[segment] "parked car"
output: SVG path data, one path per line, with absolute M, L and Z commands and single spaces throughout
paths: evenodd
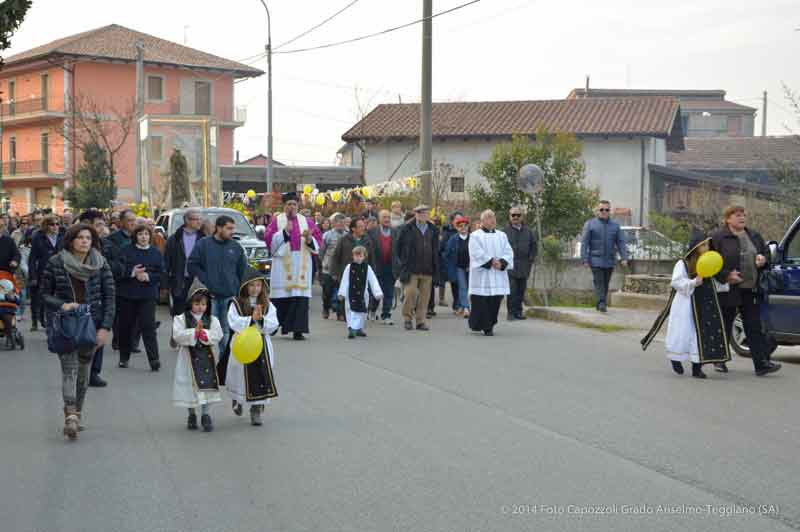
M 271 260 L 268 249 L 263 239 L 264 227 L 253 228 L 244 216 L 237 210 L 225 208 L 201 208 L 200 211 L 203 218 L 214 223 L 219 216 L 224 215 L 230 216 L 236 224 L 234 238 L 243 248 L 251 266 L 263 273 L 268 280 L 271 272 Z M 161 213 L 156 222 L 157 228 L 162 229 L 166 237 L 173 235 L 183 223 L 183 216 L 187 209 L 174 209 Z
M 771 277 L 770 288 L 761 306 L 762 325 L 767 336 L 770 355 L 781 345 L 800 345 L 800 217 L 798 217 L 786 233 L 781 242 L 769 242 L 770 254 L 770 265 L 767 274 Z M 750 351 L 741 321 L 738 317 L 730 340 L 732 347 L 739 355 L 749 357 Z
M 670 239 L 658 231 L 640 226 L 622 226 L 621 228 L 630 260 L 669 260 L 676 259 L 682 256 L 685 246 Z M 581 244 L 580 239 L 576 242 L 573 254 L 574 258 L 581 258 Z

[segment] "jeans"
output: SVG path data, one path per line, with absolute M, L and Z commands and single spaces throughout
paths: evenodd
M 27 294 L 28 290 L 27 287 L 21 290 L 20 295 L 20 299 L 16 315 L 20 319 L 24 314 L 25 307 L 27 303 Z
M 527 279 L 523 278 L 516 278 L 509 276 L 510 292 L 506 299 L 507 305 L 507 311 L 510 316 L 517 316 L 523 314 L 523 306 L 527 284 Z
M 768 358 L 766 354 L 768 350 L 765 336 L 762 329 L 760 311 L 760 307 L 752 290 L 741 289 L 742 304 L 738 307 L 722 307 L 722 315 L 726 332 L 728 338 L 730 338 L 737 311 L 741 314 L 743 326 L 750 348 L 752 361 L 755 371 L 766 365 Z
M 603 305 L 607 305 L 607 296 L 613 271 L 613 268 L 598 268 L 592 267 L 593 280 L 596 302 L 597 306 Z
M 92 352 L 94 348 L 92 347 L 85 351 L 75 351 L 68 353 L 58 355 L 60 360 L 62 372 L 62 394 L 65 407 L 74 407 L 79 413 L 82 409 L 88 385 L 89 371 L 92 361 Z
M 322 288 L 322 302 L 324 311 L 328 311 L 333 310 L 338 313 L 341 312 L 338 303 L 338 284 L 330 274 L 326 273 L 320 273 L 320 281 Z
M 227 319 L 228 308 L 233 297 L 217 297 L 211 299 L 211 315 L 218 318 L 223 334 L 223 336 L 219 344 L 219 353 L 222 354 L 225 350 L 230 332 L 230 330 Z
M 457 286 L 457 297 L 454 304 L 455 309 L 469 310 L 470 308 L 468 292 L 469 284 L 469 273 L 467 269 L 457 268 L 457 282 L 455 283 Z
M 385 320 L 391 318 L 392 309 L 394 294 L 394 289 L 395 279 L 392 272 L 392 268 L 391 264 L 386 264 L 377 271 L 376 273 L 383 295 L 381 319 Z

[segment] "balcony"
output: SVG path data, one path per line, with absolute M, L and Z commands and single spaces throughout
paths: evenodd
M 247 117 L 246 108 L 241 106 L 224 106 L 216 105 L 212 106 L 186 105 L 176 101 L 169 101 L 162 104 L 156 104 L 152 105 L 154 112 L 145 111 L 152 116 L 163 114 L 171 116 L 207 118 L 215 120 L 220 127 L 240 127 L 245 124 Z
M 54 98 L 47 99 L 43 98 L 32 98 L 28 99 L 5 102 L 0 107 L 0 119 L 3 125 L 8 126 L 61 118 L 65 117 L 63 100 Z
M 2 178 L 5 180 L 12 179 L 47 179 L 63 177 L 63 174 L 50 173 L 53 169 L 51 163 L 47 160 L 12 160 L 10 161 L 4 161 L 2 165 Z

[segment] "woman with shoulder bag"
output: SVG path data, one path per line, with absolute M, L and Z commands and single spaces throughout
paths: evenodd
M 114 321 L 115 305 L 115 290 L 113 276 L 110 268 L 100 252 L 100 239 L 92 227 L 86 224 L 72 225 L 64 234 L 63 249 L 49 260 L 42 276 L 40 289 L 49 317 L 59 312 L 75 311 L 81 305 L 88 305 L 96 331 L 96 345 L 76 349 L 70 352 L 58 353 L 62 370 L 62 389 L 64 405 L 65 422 L 63 433 L 71 440 L 77 439 L 78 431 L 83 429 L 81 419 L 92 359 L 97 349 L 105 344 Z

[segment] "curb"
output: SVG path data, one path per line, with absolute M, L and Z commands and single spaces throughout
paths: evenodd
M 635 330 L 635 328 L 612 324 L 599 324 L 592 321 L 582 319 L 574 314 L 563 312 L 553 308 L 547 307 L 530 307 L 526 312 L 527 316 L 537 319 L 561 323 L 565 323 L 583 328 L 591 329 L 606 333 Z

